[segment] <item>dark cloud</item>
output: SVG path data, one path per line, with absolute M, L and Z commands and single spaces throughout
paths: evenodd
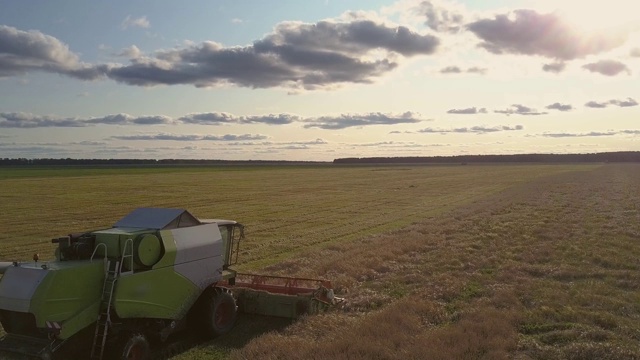
M 546 106 L 546 109 L 555 110 L 562 111 L 560 112 L 565 112 L 573 110 L 573 109 L 572 105 L 567 104 L 563 104 L 556 102 L 556 103 Z
M 628 135 L 640 135 L 640 130 L 622 130 L 624 131 L 620 131 L 620 133 Z
M 432 1 L 421 1 L 415 9 L 417 13 L 426 17 L 425 24 L 434 31 L 454 33 L 461 30 L 464 23 L 464 17 L 461 12 L 453 9 L 448 9 L 442 4 Z
M 80 127 L 91 126 L 100 124 L 105 125 L 150 125 L 171 124 L 175 123 L 173 119 L 163 115 L 135 117 L 127 114 L 120 114 L 108 115 L 103 117 L 83 119 L 79 118 L 67 118 L 48 116 L 43 116 L 26 113 L 0 113 L 0 127 L 9 128 L 25 128 L 48 127 Z
M 611 105 L 622 107 L 632 107 L 640 105 L 635 99 L 631 98 L 627 98 L 626 100 L 618 100 L 614 99 L 607 102 L 588 101 L 585 105 L 586 107 L 593 108 L 605 108 Z
M 81 127 L 86 126 L 86 124 L 73 118 L 60 118 L 48 116 L 39 116 L 27 113 L 20 113 L 15 112 L 11 113 L 0 113 L 0 128 L 26 128 L 49 127 Z
M 493 112 L 497 113 L 509 115 L 514 115 L 512 114 L 521 115 L 528 115 L 530 116 L 545 115 L 548 113 L 546 112 L 539 112 L 535 109 L 530 108 L 523 105 L 517 104 L 513 104 L 511 108 L 510 109 L 502 110 L 496 110 Z
M 420 133 L 437 133 L 441 134 L 454 133 L 466 133 L 481 134 L 497 132 L 508 131 L 519 131 L 525 128 L 521 125 L 514 126 L 501 126 L 489 127 L 481 126 L 467 127 L 447 129 L 431 128 L 426 128 L 417 131 Z
M 141 125 L 154 125 L 167 124 L 171 124 L 175 121 L 173 119 L 167 116 L 159 115 L 155 116 L 142 116 L 133 118 L 131 122 L 134 124 Z
M 355 20 L 351 22 L 323 21 L 313 24 L 287 22 L 279 24 L 272 33 L 246 47 L 225 47 L 213 42 L 206 42 L 186 48 L 159 52 L 152 58 L 140 58 L 132 60 L 131 64 L 111 69 L 108 76 L 117 81 L 132 85 L 145 86 L 183 84 L 190 84 L 200 87 L 228 84 L 257 88 L 284 86 L 311 89 L 343 83 L 367 83 L 397 67 L 395 53 L 406 57 L 433 54 L 439 44 L 439 39 L 431 35 L 422 35 L 402 26 L 391 27 L 368 20 Z M 381 51 L 386 56 L 372 59 L 367 56 L 374 51 Z
M 152 135 L 137 135 L 115 136 L 111 137 L 112 139 L 121 140 L 140 140 L 144 141 L 151 140 L 176 141 L 239 141 L 262 140 L 267 139 L 267 136 L 258 134 L 246 134 L 240 135 L 228 134 L 219 136 L 217 135 L 199 135 L 191 134 L 187 135 L 175 134 L 156 134 Z
M 324 129 L 337 130 L 350 127 L 376 125 L 391 125 L 403 123 L 417 123 L 425 120 L 417 118 L 415 113 L 408 112 L 398 115 L 384 114 L 379 112 L 360 115 L 353 115 L 347 114 L 333 117 L 329 116 L 321 117 L 305 120 L 308 123 L 303 127 L 307 128 L 311 128 L 315 127 Z
M 280 125 L 289 124 L 301 120 L 301 118 L 297 116 L 288 114 L 273 114 L 258 116 L 237 116 L 227 113 L 199 113 L 195 114 L 189 114 L 178 119 L 181 122 L 189 124 L 214 125 L 231 124 L 257 124 Z
M 53 37 L 34 30 L 24 31 L 8 26 L 0 25 L 0 77 L 17 76 L 35 70 L 56 73 L 86 80 L 92 80 L 102 77 L 110 69 L 110 65 L 101 65 L 93 66 L 80 62 L 78 56 L 70 51 L 67 45 Z
M 509 54 L 537 55 L 560 60 L 571 60 L 608 51 L 624 44 L 628 34 L 620 32 L 597 32 L 589 33 L 573 27 L 555 13 L 541 14 L 533 10 L 521 9 L 509 14 L 496 15 L 493 19 L 481 19 L 468 25 L 468 29 L 483 41 L 478 45 L 493 54 Z
M 178 119 L 180 121 L 184 123 L 190 124 L 213 125 L 217 125 L 233 123 L 238 123 L 238 117 L 232 114 L 226 113 L 221 113 L 215 112 L 213 113 L 203 113 L 189 114 L 185 116 Z
M 67 118 L 51 116 L 43 116 L 26 113 L 7 113 L 0 113 L 0 128 L 74 127 L 80 127 L 102 125 L 162 125 L 195 124 L 202 125 L 249 124 L 285 125 L 298 122 L 305 123 L 305 128 L 317 127 L 327 129 L 341 129 L 354 126 L 379 125 L 390 125 L 404 123 L 414 123 L 428 120 L 419 118 L 418 114 L 410 112 L 395 115 L 379 113 L 355 114 L 342 115 L 334 117 L 330 116 L 311 118 L 303 118 L 299 116 L 285 113 L 277 114 L 242 116 L 219 112 L 189 114 L 176 119 L 163 115 L 154 115 L 134 116 L 124 113 L 107 115 L 102 117 L 84 118 Z
M 279 125 L 283 125 L 292 123 L 301 120 L 301 118 L 297 116 L 288 114 L 278 114 L 274 115 L 270 113 L 269 115 L 259 116 L 244 116 L 240 118 L 240 123 L 247 124 L 258 124 Z
M 116 55 L 130 58 L 129 65 L 103 64 L 91 65 L 80 62 L 78 56 L 70 51 L 67 45 L 55 38 L 37 31 L 22 31 L 12 27 L 0 26 L 0 77 L 15 76 L 35 70 L 51 72 L 86 80 L 92 80 L 107 76 L 115 81 L 131 85 L 145 86 L 187 84 L 202 87 L 230 84 L 254 88 L 285 87 L 312 89 L 327 87 L 345 83 L 368 83 L 397 67 L 399 58 L 433 54 L 441 41 L 433 35 L 417 33 L 404 26 L 393 27 L 366 19 L 358 19 L 348 22 L 326 21 L 310 24 L 287 22 L 277 25 L 274 31 L 251 45 L 242 47 L 228 47 L 209 41 L 179 49 L 158 51 L 151 56 L 144 56 L 138 48 L 134 46 L 124 49 Z M 127 26 L 148 26 L 145 18 L 132 19 L 128 18 L 126 22 Z
M 583 66 L 583 68 L 591 72 L 595 72 L 607 76 L 615 76 L 623 72 L 630 74 L 631 72 L 629 68 L 624 64 L 618 61 L 612 60 L 601 60 L 595 63 L 590 63 Z
M 447 111 L 447 113 L 452 114 L 472 114 L 487 113 L 487 112 L 486 108 L 481 108 L 479 109 L 475 107 L 470 107 L 472 108 L 458 109 L 452 109 Z
M 141 116 L 137 117 L 127 114 L 122 113 L 120 114 L 108 115 L 103 117 L 93 118 L 77 121 L 87 124 L 123 125 L 149 125 L 172 124 L 176 122 L 173 119 L 167 116 L 162 115 L 148 116 Z
M 566 67 L 566 63 L 562 62 L 556 62 L 548 64 L 544 64 L 542 69 L 546 72 L 556 73 L 560 73 L 564 71 Z

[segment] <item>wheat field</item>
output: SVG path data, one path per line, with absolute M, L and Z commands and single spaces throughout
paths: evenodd
M 242 245 L 237 269 L 287 275 L 331 278 L 337 290 L 346 300 L 344 307 L 294 322 L 258 317 L 241 317 L 234 331 L 215 341 L 197 346 L 174 358 L 179 360 L 212 358 L 261 359 L 636 359 L 640 357 L 639 245 L 638 200 L 640 193 L 640 165 L 549 165 L 337 167 L 331 166 L 223 168 L 55 170 L 3 172 L 0 179 L 0 259 L 27 259 L 35 251 L 46 255 L 54 250 L 48 239 L 74 231 L 107 227 L 133 208 L 143 206 L 183 207 L 202 218 L 229 218 L 245 223 L 247 237 Z

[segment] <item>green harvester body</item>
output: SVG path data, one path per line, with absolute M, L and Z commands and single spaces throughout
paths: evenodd
M 0 342 L 0 350 L 17 352 L 49 360 L 61 349 L 91 350 L 91 359 L 102 359 L 109 344 L 135 330 L 149 338 L 167 339 L 171 333 L 191 326 L 189 318 L 203 317 L 197 312 L 208 307 L 202 303 L 206 293 L 233 294 L 232 301 L 247 308 L 247 312 L 295 318 L 303 314 L 316 312 L 319 303 L 328 304 L 333 294 L 325 292 L 330 284 L 324 281 L 322 296 L 315 289 L 286 285 L 265 285 L 265 277 L 245 276 L 249 279 L 245 286 L 236 283 L 236 272 L 228 267 L 237 261 L 238 246 L 243 234 L 243 226 L 230 220 L 199 220 L 184 209 L 141 208 L 133 211 L 110 228 L 71 235 L 51 240 L 58 244 L 53 261 L 39 261 L 0 263 L 0 322 L 7 334 Z M 235 322 L 236 303 L 225 308 Z M 212 331 L 219 334 L 226 331 L 227 327 Z

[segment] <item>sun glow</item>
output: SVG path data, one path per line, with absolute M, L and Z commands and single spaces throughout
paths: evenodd
M 599 0 L 594 1 L 586 0 L 537 0 L 530 3 L 531 7 L 538 10 L 546 12 L 554 12 L 561 15 L 568 23 L 575 25 L 578 29 L 586 31 L 594 31 L 627 27 L 632 27 L 637 30 L 640 29 L 640 2 L 632 0 L 609 0 L 605 1 Z

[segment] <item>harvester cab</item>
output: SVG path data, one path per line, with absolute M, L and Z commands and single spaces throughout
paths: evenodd
M 57 245 L 54 261 L 0 262 L 0 322 L 6 334 L 0 341 L 0 350 L 20 353 L 38 358 L 145 359 L 151 355 L 150 343 L 163 343 L 174 333 L 188 329 L 210 338 L 226 333 L 234 326 L 239 305 L 245 312 L 294 318 L 323 310 L 335 301 L 330 283 L 322 280 L 238 274 L 230 267 L 238 262 L 239 245 L 244 235 L 244 226 L 232 220 L 200 220 L 184 209 L 139 208 L 126 215 L 110 228 L 74 234 L 51 240 Z

